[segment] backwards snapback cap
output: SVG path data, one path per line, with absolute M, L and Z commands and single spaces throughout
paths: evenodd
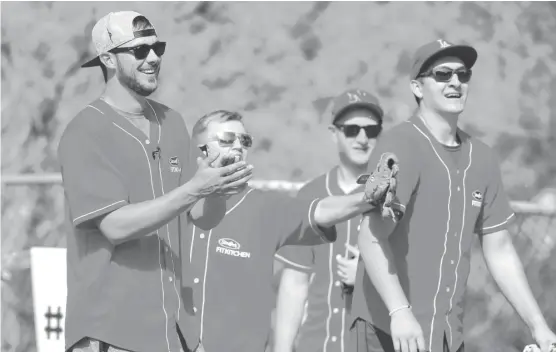
M 369 110 L 376 114 L 380 121 L 382 121 L 384 112 L 379 103 L 378 99 L 370 93 L 360 89 L 350 89 L 338 96 L 333 100 L 332 115 L 332 123 L 335 123 L 342 113 L 351 108 L 364 108 Z
M 411 70 L 411 80 L 416 79 L 432 62 L 441 57 L 452 56 L 460 58 L 463 62 L 466 68 L 470 69 L 476 62 L 478 55 L 477 51 L 472 47 L 468 45 L 456 45 L 442 39 L 439 39 L 426 44 L 418 48 L 414 56 L 413 64 Z
M 120 12 L 111 12 L 99 20 L 92 29 L 92 40 L 96 50 L 97 56 L 80 67 L 92 67 L 100 65 L 100 55 L 125 44 L 137 38 L 151 36 L 155 36 L 156 32 L 154 28 L 139 30 L 134 30 L 134 21 L 139 17 L 145 16 L 133 11 L 122 11 Z

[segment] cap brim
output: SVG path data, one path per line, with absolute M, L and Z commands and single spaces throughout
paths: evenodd
M 81 65 L 82 68 L 86 68 L 91 67 L 100 66 L 101 62 L 99 56 L 96 57 Z
M 439 58 L 443 57 L 452 56 L 460 58 L 468 69 L 472 68 L 476 62 L 478 55 L 477 51 L 473 47 L 466 45 L 454 45 L 442 49 L 438 51 L 425 60 L 419 71 L 419 74 L 423 72 L 432 63 Z
M 377 115 L 377 116 L 381 121 L 383 118 L 384 112 L 380 106 L 371 103 L 361 102 L 355 102 L 357 103 L 350 104 L 342 108 L 342 109 L 335 113 L 333 121 L 334 122 L 345 112 L 349 109 L 357 108 L 361 108 L 369 110 Z

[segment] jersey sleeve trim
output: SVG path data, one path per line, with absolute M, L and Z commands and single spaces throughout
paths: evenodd
M 308 215 L 309 225 L 312 231 L 317 234 L 324 243 L 328 243 L 333 242 L 336 240 L 337 235 L 334 226 L 330 229 L 325 229 L 318 226 L 315 219 L 315 214 L 316 208 L 320 199 L 314 199 L 311 203 L 309 207 Z
M 292 261 L 278 254 L 275 254 L 275 259 L 290 267 L 294 269 L 301 270 L 305 272 L 309 271 L 313 271 L 311 267 L 302 265 Z
M 121 200 L 116 202 L 95 210 L 77 217 L 73 219 L 73 224 L 76 226 L 84 222 L 99 216 L 105 214 L 112 212 L 127 204 L 127 200 Z
M 504 229 L 508 227 L 515 219 L 515 213 L 512 213 L 511 215 L 506 218 L 506 220 L 498 224 L 492 226 L 484 227 L 482 228 L 481 233 L 483 234 L 487 234 L 496 232 Z

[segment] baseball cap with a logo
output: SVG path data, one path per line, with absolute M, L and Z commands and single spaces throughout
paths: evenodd
M 367 109 L 374 113 L 381 122 L 384 115 L 383 110 L 380 105 L 378 99 L 370 93 L 360 89 L 350 89 L 338 96 L 333 100 L 332 113 L 332 123 L 334 124 L 341 114 L 352 108 L 362 108 Z
M 99 55 L 121 46 L 137 38 L 157 35 L 153 25 L 150 29 L 134 30 L 134 23 L 138 17 L 145 17 L 135 11 L 122 11 L 120 12 L 111 12 L 98 21 L 93 28 L 92 33 L 92 40 L 97 53 L 96 57 L 82 65 L 81 67 L 92 67 L 100 65 Z
M 452 56 L 460 58 L 463 62 L 466 68 L 470 69 L 476 62 L 478 55 L 477 51 L 472 47 L 468 45 L 457 45 L 442 39 L 439 39 L 426 44 L 418 48 L 414 56 L 413 63 L 411 70 L 411 80 L 415 79 L 428 68 L 428 66 L 440 57 Z

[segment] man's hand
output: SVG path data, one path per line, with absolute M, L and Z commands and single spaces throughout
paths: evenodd
M 241 161 L 225 166 L 212 166 L 213 162 L 218 158 L 219 153 L 210 153 L 206 158 L 197 157 L 198 170 L 190 181 L 196 191 L 197 195 L 201 197 L 214 196 L 227 196 L 239 193 L 247 187 L 247 183 L 252 177 L 252 172 L 253 166 L 247 165 L 245 161 Z
M 345 245 L 348 251 L 348 255 L 347 258 L 337 254 L 336 258 L 338 266 L 338 270 L 337 272 L 341 279 L 344 284 L 351 286 L 353 286 L 355 282 L 358 263 L 360 254 L 358 249 L 350 244 L 346 243 Z
M 540 352 L 556 352 L 556 334 L 552 331 L 546 326 L 538 330 L 533 332 L 533 337 L 540 348 Z
M 425 342 L 422 329 L 410 309 L 403 309 L 392 314 L 391 321 L 391 334 L 394 346 L 396 352 L 422 352 L 426 351 L 425 346 Z

